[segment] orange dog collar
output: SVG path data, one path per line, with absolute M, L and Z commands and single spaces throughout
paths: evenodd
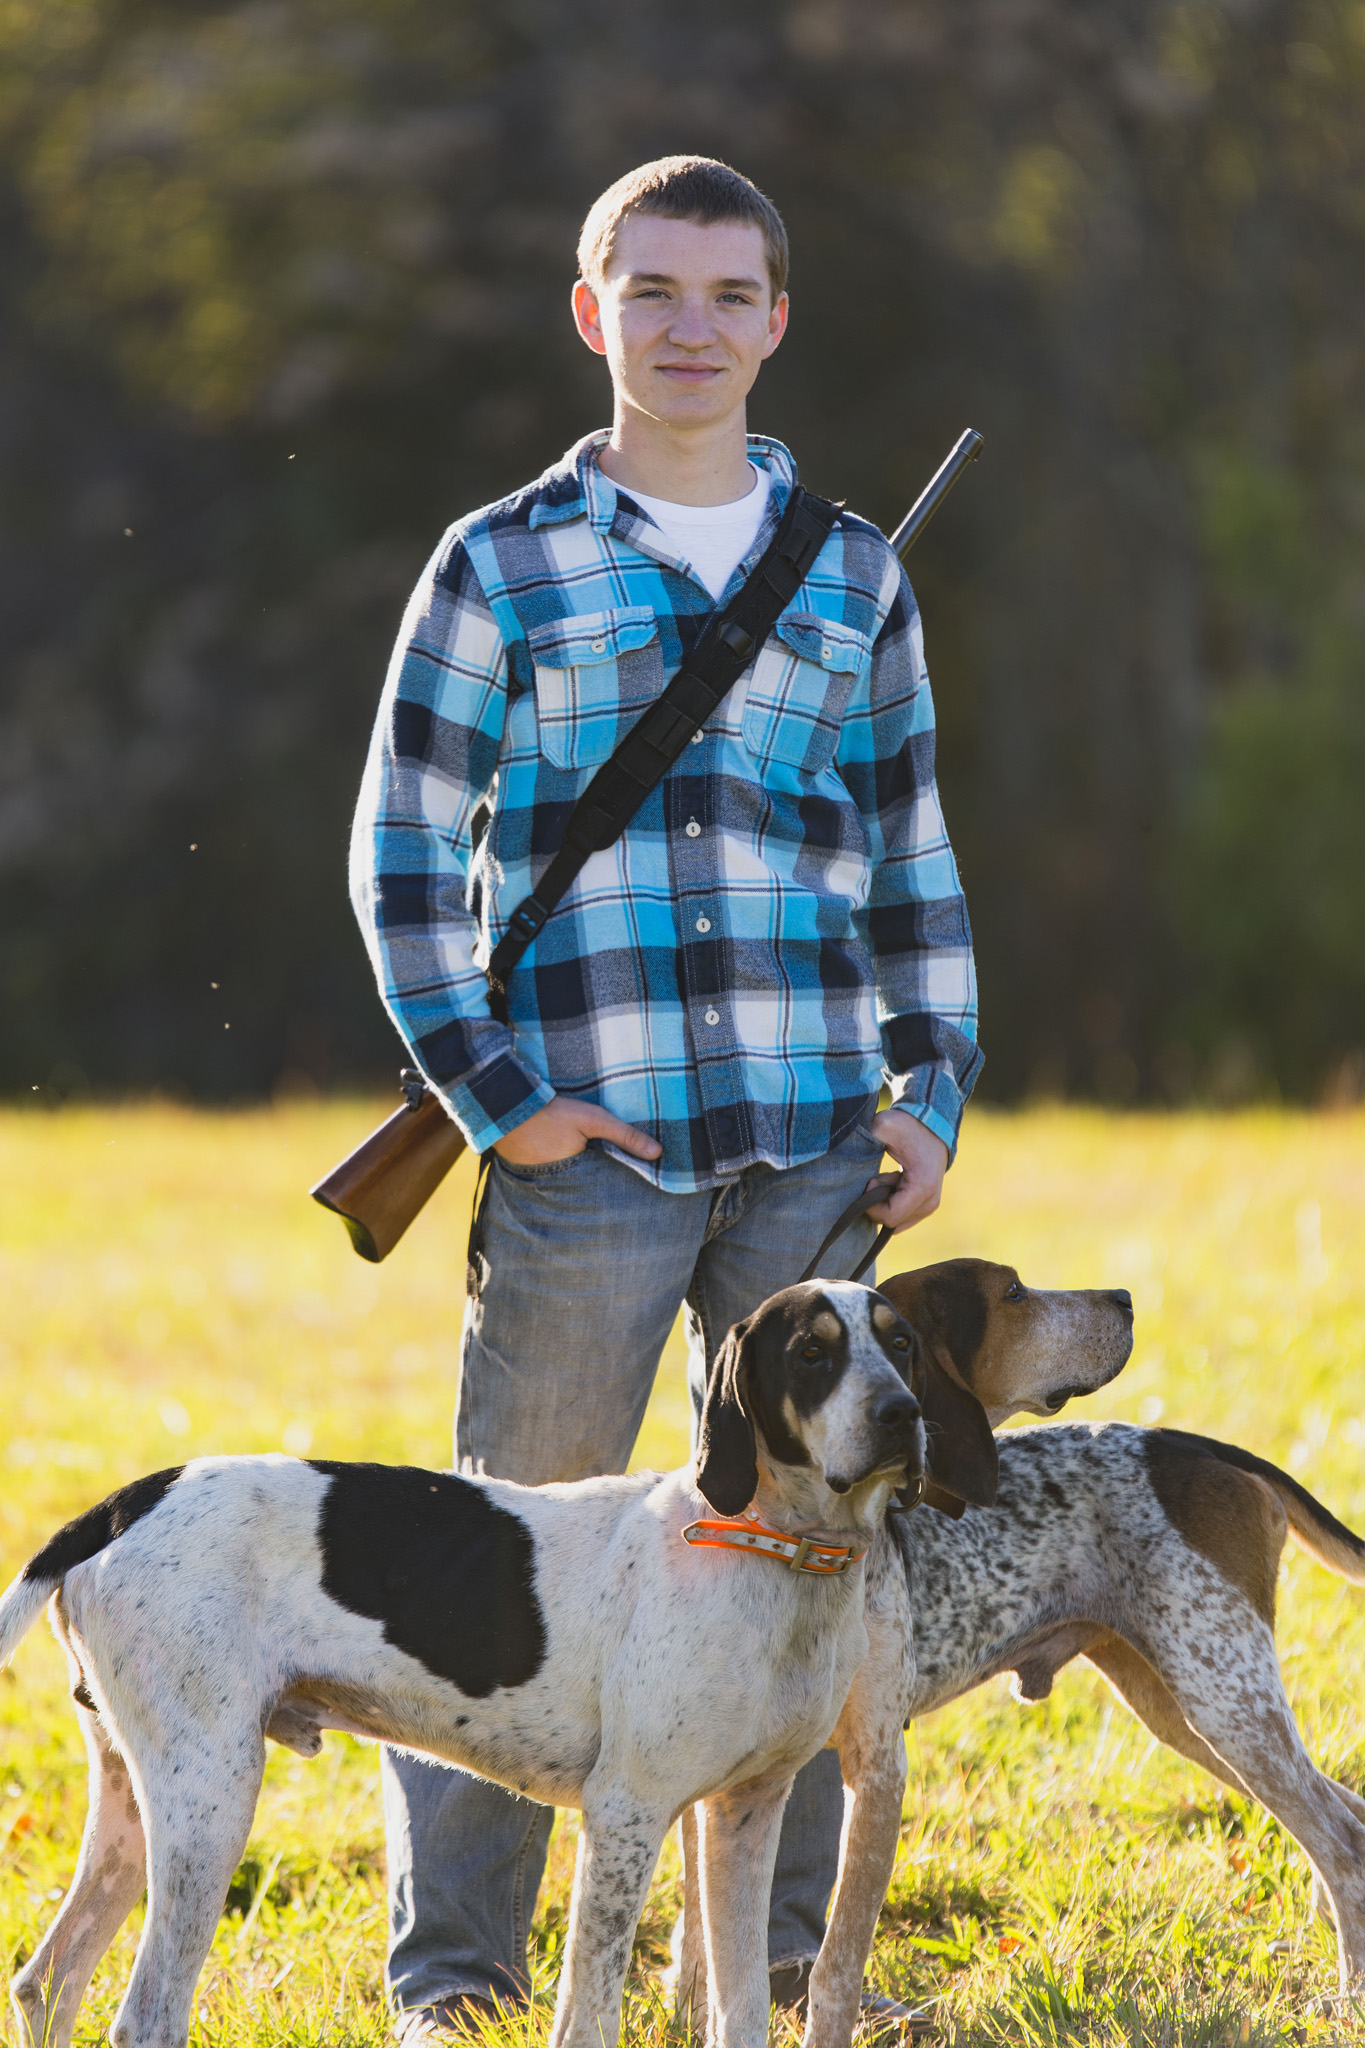
M 683 1540 L 692 1546 L 725 1548 L 772 1557 L 786 1563 L 790 1570 L 825 1576 L 842 1574 L 866 1555 L 866 1547 L 838 1546 L 814 1542 L 808 1538 L 787 1537 L 753 1519 L 707 1519 L 693 1522 L 682 1530 Z

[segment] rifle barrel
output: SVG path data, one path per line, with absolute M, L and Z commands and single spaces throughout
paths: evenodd
M 917 537 L 968 464 L 976 460 L 984 444 L 984 435 L 970 428 L 962 434 L 950 453 L 890 538 L 890 544 L 903 562 Z

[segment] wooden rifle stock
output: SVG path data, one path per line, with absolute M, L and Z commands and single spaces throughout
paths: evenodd
M 376 1264 L 388 1255 L 467 1146 L 462 1133 L 417 1069 L 404 1069 L 401 1076 L 406 1102 L 309 1191 L 317 1202 L 342 1217 L 357 1254 Z M 902 561 L 965 467 L 979 455 L 984 437 L 967 429 L 891 537 L 891 544 Z
M 381 1262 L 393 1248 L 467 1146 L 462 1132 L 416 1070 L 403 1069 L 405 1103 L 309 1191 L 315 1200 L 342 1218 L 357 1254 L 371 1262 Z

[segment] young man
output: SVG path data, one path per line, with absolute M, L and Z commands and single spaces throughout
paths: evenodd
M 474 1237 L 454 1450 L 458 1467 L 533 1483 L 625 1470 L 670 1326 L 685 1303 L 695 1392 L 727 1327 L 797 1275 L 888 1151 L 902 1168 L 899 1186 L 871 1216 L 900 1230 L 933 1212 L 979 1061 L 969 926 L 934 784 L 932 707 L 912 592 L 880 532 L 846 512 L 746 673 L 609 850 L 594 855 L 508 981 L 508 1024 L 491 1016 L 483 970 L 492 948 L 559 845 L 573 800 L 693 648 L 708 615 L 739 588 L 771 539 L 796 477 L 785 447 L 746 433 L 745 398 L 787 327 L 785 231 L 773 207 L 746 179 L 710 159 L 670 158 L 642 167 L 609 188 L 587 216 L 573 301 L 578 332 L 611 371 L 615 418 L 523 491 L 461 521 L 442 539 L 405 617 L 381 706 L 355 825 L 351 890 L 390 1016 L 474 1148 L 494 1155 Z M 389 1978 L 404 2043 L 445 2037 L 493 2002 L 526 1999 L 525 1945 L 552 1815 L 469 1775 L 387 1752 L 383 1761 L 392 1922 Z M 799 1775 L 786 1816 L 773 1897 L 770 1951 L 775 1997 L 794 2003 L 818 1948 L 836 1868 L 842 1801 L 837 1759 L 827 1751 Z M 829 1278 L 847 1275 L 867 1248 L 874 1223 L 858 1223 L 824 1263 Z M 876 1113 L 884 1078 L 895 1106 Z

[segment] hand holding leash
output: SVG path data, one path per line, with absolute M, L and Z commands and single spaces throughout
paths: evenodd
M 896 1177 L 888 1174 L 875 1177 L 864 1191 L 849 1204 L 830 1228 L 820 1246 L 801 1275 L 797 1284 L 809 1282 L 818 1276 L 818 1269 L 827 1254 L 853 1222 L 868 1213 L 895 1189 Z M 870 1249 L 848 1278 L 858 1281 L 891 1239 L 891 1230 L 883 1225 Z
M 871 1248 L 848 1278 L 858 1281 L 898 1230 L 932 1213 L 939 1203 L 942 1180 L 948 1161 L 947 1148 L 917 1120 L 902 1112 L 887 1111 L 875 1118 L 870 1128 L 903 1167 L 900 1174 L 883 1173 L 873 1177 L 835 1222 L 799 1279 L 803 1283 L 816 1278 L 823 1258 L 854 1221 L 864 1214 L 882 1226 Z M 894 1117 L 896 1127 L 888 1133 L 888 1119 Z
M 868 1212 L 873 1220 L 895 1233 L 928 1218 L 939 1205 L 949 1158 L 947 1147 L 922 1122 L 907 1113 L 893 1109 L 874 1117 L 870 1130 L 901 1167 L 901 1175 L 884 1202 Z

